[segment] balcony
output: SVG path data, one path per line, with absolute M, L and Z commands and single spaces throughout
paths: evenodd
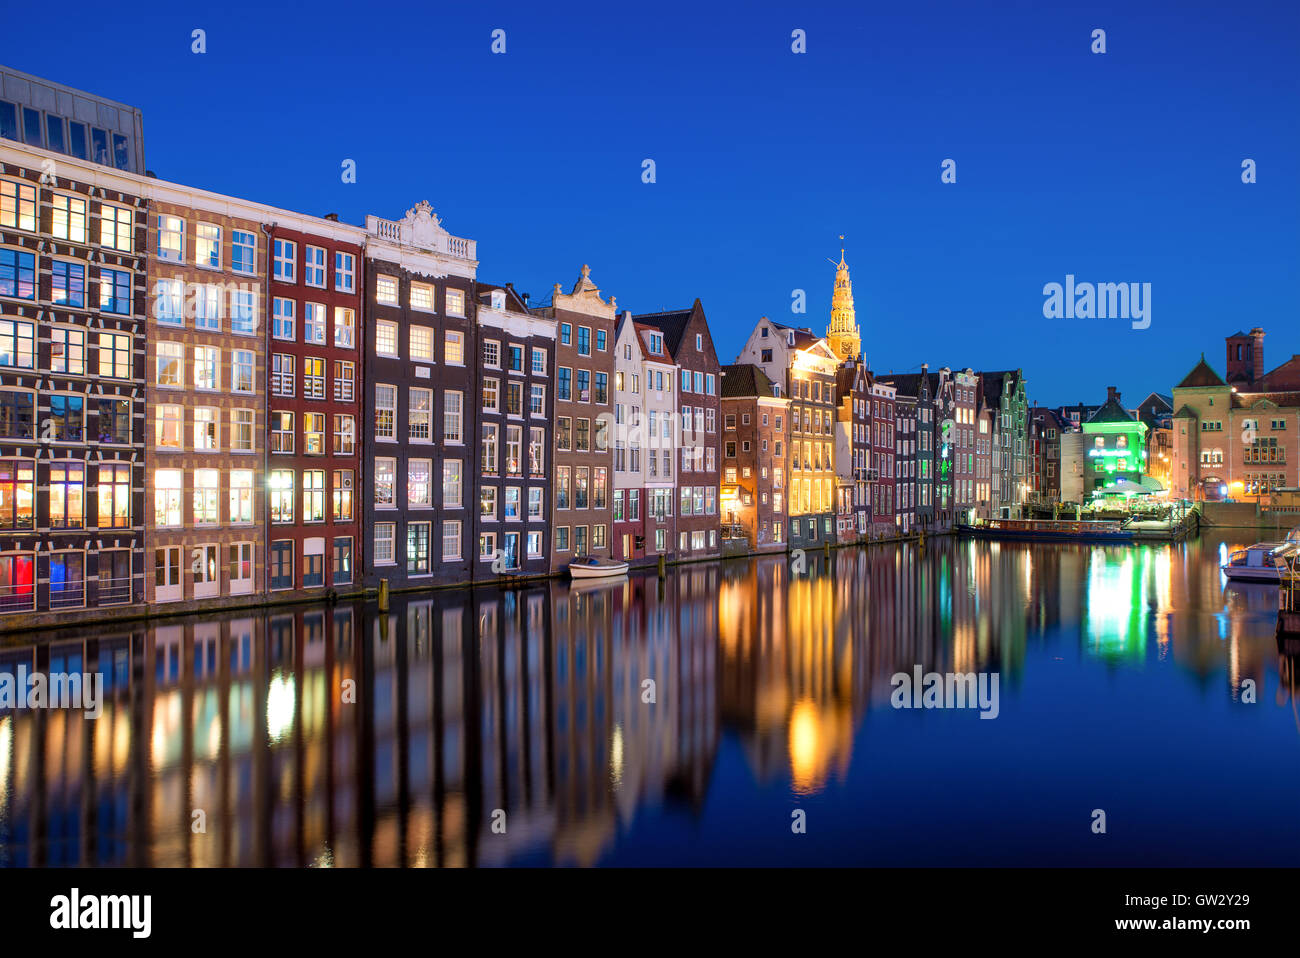
M 721 526 L 721 536 L 723 540 L 736 539 L 748 539 L 745 527 L 739 523 L 723 523 Z

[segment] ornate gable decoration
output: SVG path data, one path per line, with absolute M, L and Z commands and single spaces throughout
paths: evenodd
M 580 277 L 569 294 L 562 294 L 560 284 L 555 284 L 553 292 L 552 307 L 615 320 L 617 316 L 616 299 L 611 296 L 607 304 L 601 297 L 599 289 L 590 278 L 590 266 L 583 264 Z
M 430 203 L 426 199 L 408 210 L 400 224 L 401 230 L 401 240 L 403 244 L 431 250 L 444 250 L 447 244 L 438 241 L 449 234 L 442 226 Z

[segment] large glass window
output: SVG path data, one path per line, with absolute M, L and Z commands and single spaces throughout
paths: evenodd
M 35 439 L 35 393 L 26 391 L 0 390 L 0 438 L 19 439 Z
M 0 180 L 0 227 L 25 230 L 31 232 L 36 231 L 36 191 L 34 185 L 8 180 Z
M 48 427 L 50 438 L 56 441 L 82 442 L 84 437 L 84 415 L 85 397 L 78 395 L 51 395 L 50 400 L 50 418 Z
M 98 418 L 98 442 L 105 444 L 114 444 L 129 445 L 131 441 L 131 399 L 101 398 L 96 399 Z
M 252 470 L 231 470 L 229 477 L 229 522 L 234 523 L 251 523 L 253 519 L 254 481 L 254 474 Z
M 84 527 L 85 475 L 86 468 L 83 462 L 55 462 L 50 464 L 49 501 L 50 524 L 52 529 L 79 529 Z
M 153 481 L 154 495 L 155 525 L 159 527 L 180 527 L 183 523 L 182 503 L 183 491 L 183 471 L 178 469 L 160 469 L 155 471 Z
M 36 292 L 36 266 L 34 254 L 10 249 L 0 249 L 0 296 L 22 299 L 34 300 Z

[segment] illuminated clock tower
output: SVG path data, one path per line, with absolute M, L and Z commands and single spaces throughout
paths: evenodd
M 829 346 L 841 361 L 860 358 L 861 349 L 861 337 L 856 321 L 849 270 L 844 258 L 844 251 L 842 247 L 840 263 L 835 264 L 837 269 L 833 294 L 831 319 L 826 338 Z

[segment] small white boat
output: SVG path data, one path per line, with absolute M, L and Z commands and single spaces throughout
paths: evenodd
M 623 575 L 627 573 L 629 566 L 627 562 L 603 557 L 588 557 L 573 560 L 568 566 L 571 579 L 588 579 L 613 577 Z
M 1229 580 L 1267 582 L 1275 583 L 1280 581 L 1283 557 L 1293 552 L 1296 548 L 1289 543 L 1257 543 L 1246 548 L 1233 552 L 1227 561 L 1221 565 L 1221 571 Z

